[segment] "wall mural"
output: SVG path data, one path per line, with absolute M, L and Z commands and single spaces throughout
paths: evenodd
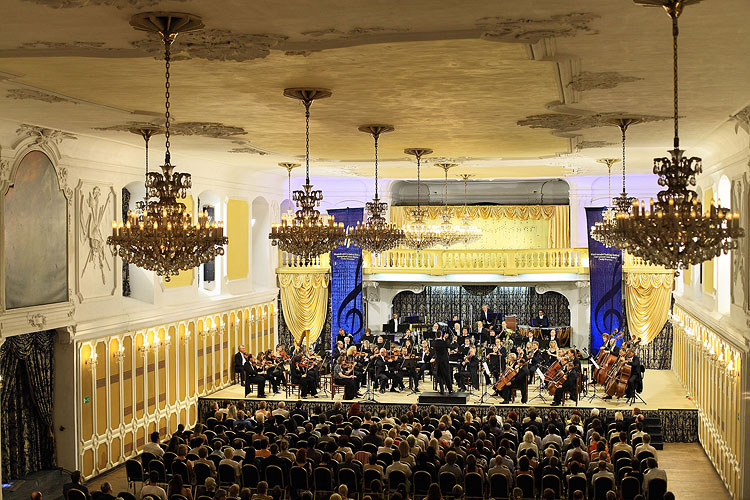
M 487 304 L 492 311 L 516 316 L 518 325 L 528 325 L 532 316 L 540 308 L 544 310 L 551 324 L 555 326 L 570 325 L 570 313 L 568 301 L 563 295 L 552 291 L 541 294 L 537 293 L 534 287 L 500 287 L 490 286 L 483 289 L 466 286 L 428 286 L 420 293 L 405 291 L 396 295 L 393 300 L 393 311 L 401 316 L 418 315 L 425 316 L 429 324 L 436 321 L 446 322 L 456 313 L 465 325 L 467 321 L 475 321 L 483 304 Z
M 107 186 L 81 181 L 76 189 L 77 231 L 77 265 L 76 282 L 79 299 L 110 295 L 114 293 L 116 288 L 115 283 L 116 275 L 114 258 L 106 243 L 107 236 L 111 230 L 111 221 L 117 219 L 117 210 L 114 190 L 111 185 Z
M 67 267 L 68 263 L 67 238 L 68 209 L 66 197 L 61 190 L 58 174 L 49 158 L 41 151 L 32 151 L 23 158 L 18 168 L 12 185 L 4 196 L 5 305 L 7 309 L 63 302 L 68 301 L 68 290 Z M 37 278 L 31 281 L 27 278 L 32 275 Z

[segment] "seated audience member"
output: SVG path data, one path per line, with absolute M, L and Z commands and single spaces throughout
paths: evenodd
M 643 434 L 642 439 L 642 443 L 635 448 L 634 454 L 637 458 L 640 452 L 646 451 L 651 452 L 654 458 L 658 458 L 657 455 L 657 451 L 651 444 L 651 436 L 648 434 Z
M 147 484 L 142 487 L 140 496 L 141 500 L 146 496 L 150 495 L 160 500 L 168 500 L 167 494 L 164 489 L 159 486 L 158 487 L 159 475 L 157 471 L 151 471 L 149 475 L 149 480 Z
M 112 487 L 109 482 L 103 482 L 100 487 L 100 491 L 92 493 L 93 500 L 115 500 L 116 498 L 113 493 Z
M 241 464 L 233 459 L 234 455 L 234 451 L 232 447 L 227 447 L 224 451 L 225 458 L 219 462 L 219 466 L 225 465 L 229 465 L 234 469 L 235 473 L 235 478 L 238 479 L 241 477 Z
M 251 500 L 272 500 L 271 496 L 267 494 L 268 490 L 268 483 L 265 481 L 260 481 L 257 486 L 256 493 L 252 495 Z
M 662 469 L 658 468 L 657 461 L 655 458 L 648 458 L 646 464 L 647 462 L 647 469 L 645 472 L 643 477 L 642 488 L 644 492 L 648 492 L 648 486 L 650 481 L 654 479 L 663 479 L 666 483 L 667 477 L 666 471 Z
M 68 493 L 71 489 L 75 489 L 80 491 L 86 496 L 87 500 L 91 500 L 91 496 L 87 487 L 81 484 L 81 475 L 80 471 L 76 470 L 70 474 L 70 482 L 63 485 L 63 499 L 68 499 Z
M 160 458 L 165 454 L 164 449 L 159 445 L 160 439 L 160 435 L 158 431 L 155 431 L 150 434 L 150 441 L 143 446 L 143 452 L 151 453 L 153 455 Z
M 591 480 L 592 485 L 597 479 L 601 477 L 605 477 L 611 479 L 614 486 L 615 482 L 615 478 L 614 474 L 607 469 L 607 462 L 602 460 L 598 462 L 598 467 L 597 465 L 598 470 L 592 475 Z
M 616 455 L 620 451 L 625 451 L 632 456 L 632 449 L 631 445 L 627 441 L 627 434 L 624 430 L 619 433 L 619 438 L 618 442 L 613 445 L 612 450 L 612 456 Z
M 168 498 L 172 498 L 173 495 L 180 495 L 184 496 L 188 500 L 192 500 L 192 496 L 190 488 L 187 488 L 184 486 L 182 476 L 179 474 L 174 474 L 168 484 L 167 493 Z

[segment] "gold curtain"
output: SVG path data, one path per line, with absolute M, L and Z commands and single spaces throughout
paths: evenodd
M 309 330 L 309 343 L 313 344 L 319 337 L 325 322 L 327 310 L 329 277 L 328 273 L 284 273 L 279 275 L 281 301 L 284 318 L 287 326 L 292 334 L 296 347 L 301 344 L 305 330 Z
M 448 207 L 451 217 L 461 218 L 467 211 L 472 218 L 479 219 L 544 220 L 549 220 L 548 248 L 569 248 L 570 243 L 569 218 L 569 205 L 502 206 L 488 205 L 468 206 L 470 207 L 456 206 Z M 409 211 L 416 207 L 404 206 L 391 207 L 390 220 L 395 224 L 401 226 L 410 223 Z M 439 206 L 424 207 L 427 211 L 427 219 L 435 219 L 436 225 L 440 223 L 445 207 Z
M 639 338 L 643 344 L 648 344 L 660 333 L 667 319 L 670 306 L 674 278 L 672 273 L 626 273 L 626 305 L 627 321 L 631 337 Z

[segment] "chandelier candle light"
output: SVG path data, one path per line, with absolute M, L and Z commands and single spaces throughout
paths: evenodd
M 292 199 L 298 207 L 293 220 L 288 221 L 284 217 L 280 224 L 273 225 L 269 237 L 272 245 L 277 246 L 283 251 L 300 256 L 305 263 L 311 263 L 321 255 L 337 248 L 341 242 L 345 241 L 347 233 L 343 223 L 336 223 L 332 216 L 322 216 L 317 208 L 323 199 L 322 190 L 313 190 L 309 174 L 309 138 L 310 108 L 314 100 L 326 98 L 332 95 L 331 90 L 318 88 L 286 88 L 284 92 L 284 96 L 300 100 L 304 104 L 306 124 L 305 133 L 305 156 L 306 178 L 302 190 L 295 190 L 292 194 Z
M 118 223 L 114 221 L 112 234 L 106 242 L 122 260 L 151 271 L 163 277 L 167 282 L 181 271 L 195 268 L 224 254 L 224 246 L 229 242 L 225 236 L 222 222 L 212 221 L 200 211 L 197 222 L 193 222 L 193 215 L 177 198 L 185 198 L 192 185 L 190 173 L 176 173 L 170 159 L 170 77 L 171 47 L 179 32 L 186 32 L 200 29 L 204 26 L 200 18 L 193 15 L 181 13 L 148 12 L 132 16 L 130 23 L 135 29 L 158 34 L 164 44 L 165 76 L 165 160 L 160 172 L 147 172 L 145 182 L 146 192 L 144 201 L 137 210 L 129 211 L 127 219 Z M 143 133 L 147 143 L 150 136 Z
M 674 132 L 673 149 L 669 151 L 671 157 L 655 158 L 653 172 L 659 176 L 658 184 L 667 188 L 658 193 L 656 202 L 652 198 L 648 210 L 643 202 L 633 201 L 631 214 L 618 213 L 615 222 L 615 234 L 622 242 L 620 248 L 652 264 L 674 269 L 676 273 L 687 266 L 697 264 L 737 248 L 737 239 L 744 236 L 744 231 L 739 224 L 739 214 L 712 201 L 710 207 L 703 208 L 696 192 L 688 186 L 696 186 L 696 175 L 702 172 L 701 158 L 695 157 L 686 157 L 680 148 L 678 130 L 678 19 L 686 2 L 682 0 L 635 0 L 639 4 L 663 6 L 672 20 L 673 54 L 673 86 Z
M 405 153 L 416 157 L 417 165 L 417 206 L 410 211 L 411 223 L 404 226 L 404 245 L 409 248 L 419 251 L 433 247 L 441 243 L 440 232 L 438 226 L 425 224 L 425 218 L 428 212 L 421 207 L 421 158 L 425 155 L 430 154 L 434 151 L 429 148 L 408 148 L 404 150 Z
M 394 224 L 387 222 L 384 215 L 388 208 L 388 204 L 380 201 L 378 194 L 378 142 L 381 134 L 394 131 L 394 127 L 390 125 L 362 125 L 357 130 L 372 135 L 374 141 L 375 163 L 375 196 L 371 202 L 366 203 L 366 209 L 369 215 L 364 223 L 357 222 L 353 238 L 358 246 L 364 250 L 377 254 L 394 248 L 400 244 L 404 237 L 404 231 Z

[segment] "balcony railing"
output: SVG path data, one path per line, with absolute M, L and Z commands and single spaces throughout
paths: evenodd
M 404 249 L 398 249 L 374 255 L 364 252 L 363 272 L 367 274 L 384 273 L 417 273 L 435 275 L 458 274 L 470 273 L 477 274 L 494 274 L 513 275 L 533 273 L 588 273 L 588 251 L 584 249 L 497 250 L 425 250 L 420 252 Z M 284 252 L 279 252 L 279 265 L 278 272 L 326 272 L 329 268 L 329 259 L 327 255 L 322 256 L 314 262 L 306 263 L 297 257 Z

